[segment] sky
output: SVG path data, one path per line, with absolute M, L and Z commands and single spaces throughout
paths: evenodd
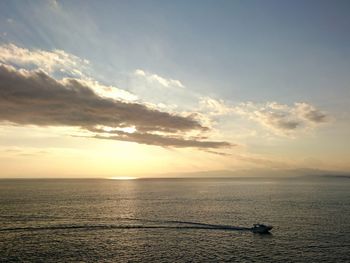
M 350 172 L 350 36 L 350 1 L 279 1 L 223 1 L 77 1 L 29 1 L 0 1 L 0 178 L 61 177 L 143 177 L 214 171 L 256 171 L 315 170 L 342 172 Z

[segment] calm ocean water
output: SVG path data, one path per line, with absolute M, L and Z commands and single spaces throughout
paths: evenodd
M 263 179 L 156 179 L 121 181 L 115 180 L 0 180 L 0 262 L 199 262 L 350 262 L 350 179 L 343 178 L 295 179 L 291 180 Z M 249 227 L 256 222 L 272 224 L 274 228 L 271 235 L 254 234 L 248 231 L 238 231 L 225 229 L 224 225 Z M 210 227 L 204 224 L 218 225 L 218 229 Z M 190 224 L 196 221 L 203 224 Z

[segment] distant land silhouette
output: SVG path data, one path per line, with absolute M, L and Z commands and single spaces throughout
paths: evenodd
M 194 172 L 168 173 L 153 175 L 146 176 L 146 177 L 169 178 L 232 178 L 248 178 L 272 177 L 289 178 L 317 178 L 322 177 L 345 178 L 350 178 L 350 172 L 336 171 L 323 170 L 315 169 L 310 169 L 306 168 L 304 169 L 285 169 L 281 170 L 267 169 L 257 169 L 237 170 L 233 171 L 229 170 L 202 171 Z

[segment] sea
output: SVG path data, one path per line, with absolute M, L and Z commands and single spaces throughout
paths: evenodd
M 32 179 L 0 180 L 0 262 L 259 262 L 350 262 L 350 181 L 348 177 L 334 176 L 323 177 L 275 178 L 211 178 L 112 180 L 106 179 Z M 256 223 L 268 224 L 274 226 L 270 234 L 257 234 L 245 229 Z

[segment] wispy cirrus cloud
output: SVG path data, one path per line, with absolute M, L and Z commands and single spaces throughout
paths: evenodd
M 127 102 L 134 102 L 138 100 L 139 100 L 138 96 L 128 91 L 109 85 L 105 85 L 91 78 L 78 78 L 80 79 L 75 78 L 76 82 L 77 81 L 84 86 L 88 86 L 89 87 L 98 95 L 102 97 L 109 98 L 117 100 L 121 100 Z
M 181 81 L 169 78 L 167 78 L 154 74 L 147 72 L 141 69 L 138 69 L 134 71 L 134 75 L 141 78 L 145 79 L 148 83 L 159 85 L 166 88 L 185 88 L 185 87 L 181 82 Z
M 233 111 L 233 107 L 228 105 L 224 100 L 220 99 L 216 99 L 209 97 L 201 97 L 199 100 L 199 109 L 206 112 L 210 115 L 214 116 L 227 115 L 232 113 Z
M 80 58 L 76 56 L 61 50 L 46 51 L 38 49 L 32 49 L 32 50 L 20 47 L 13 44 L 4 44 L 0 46 L 0 62 L 9 64 L 21 67 L 28 67 L 34 69 L 40 69 L 48 73 L 59 72 L 68 74 L 72 76 L 80 77 L 84 75 L 81 69 L 85 69 L 90 63 L 88 60 Z

